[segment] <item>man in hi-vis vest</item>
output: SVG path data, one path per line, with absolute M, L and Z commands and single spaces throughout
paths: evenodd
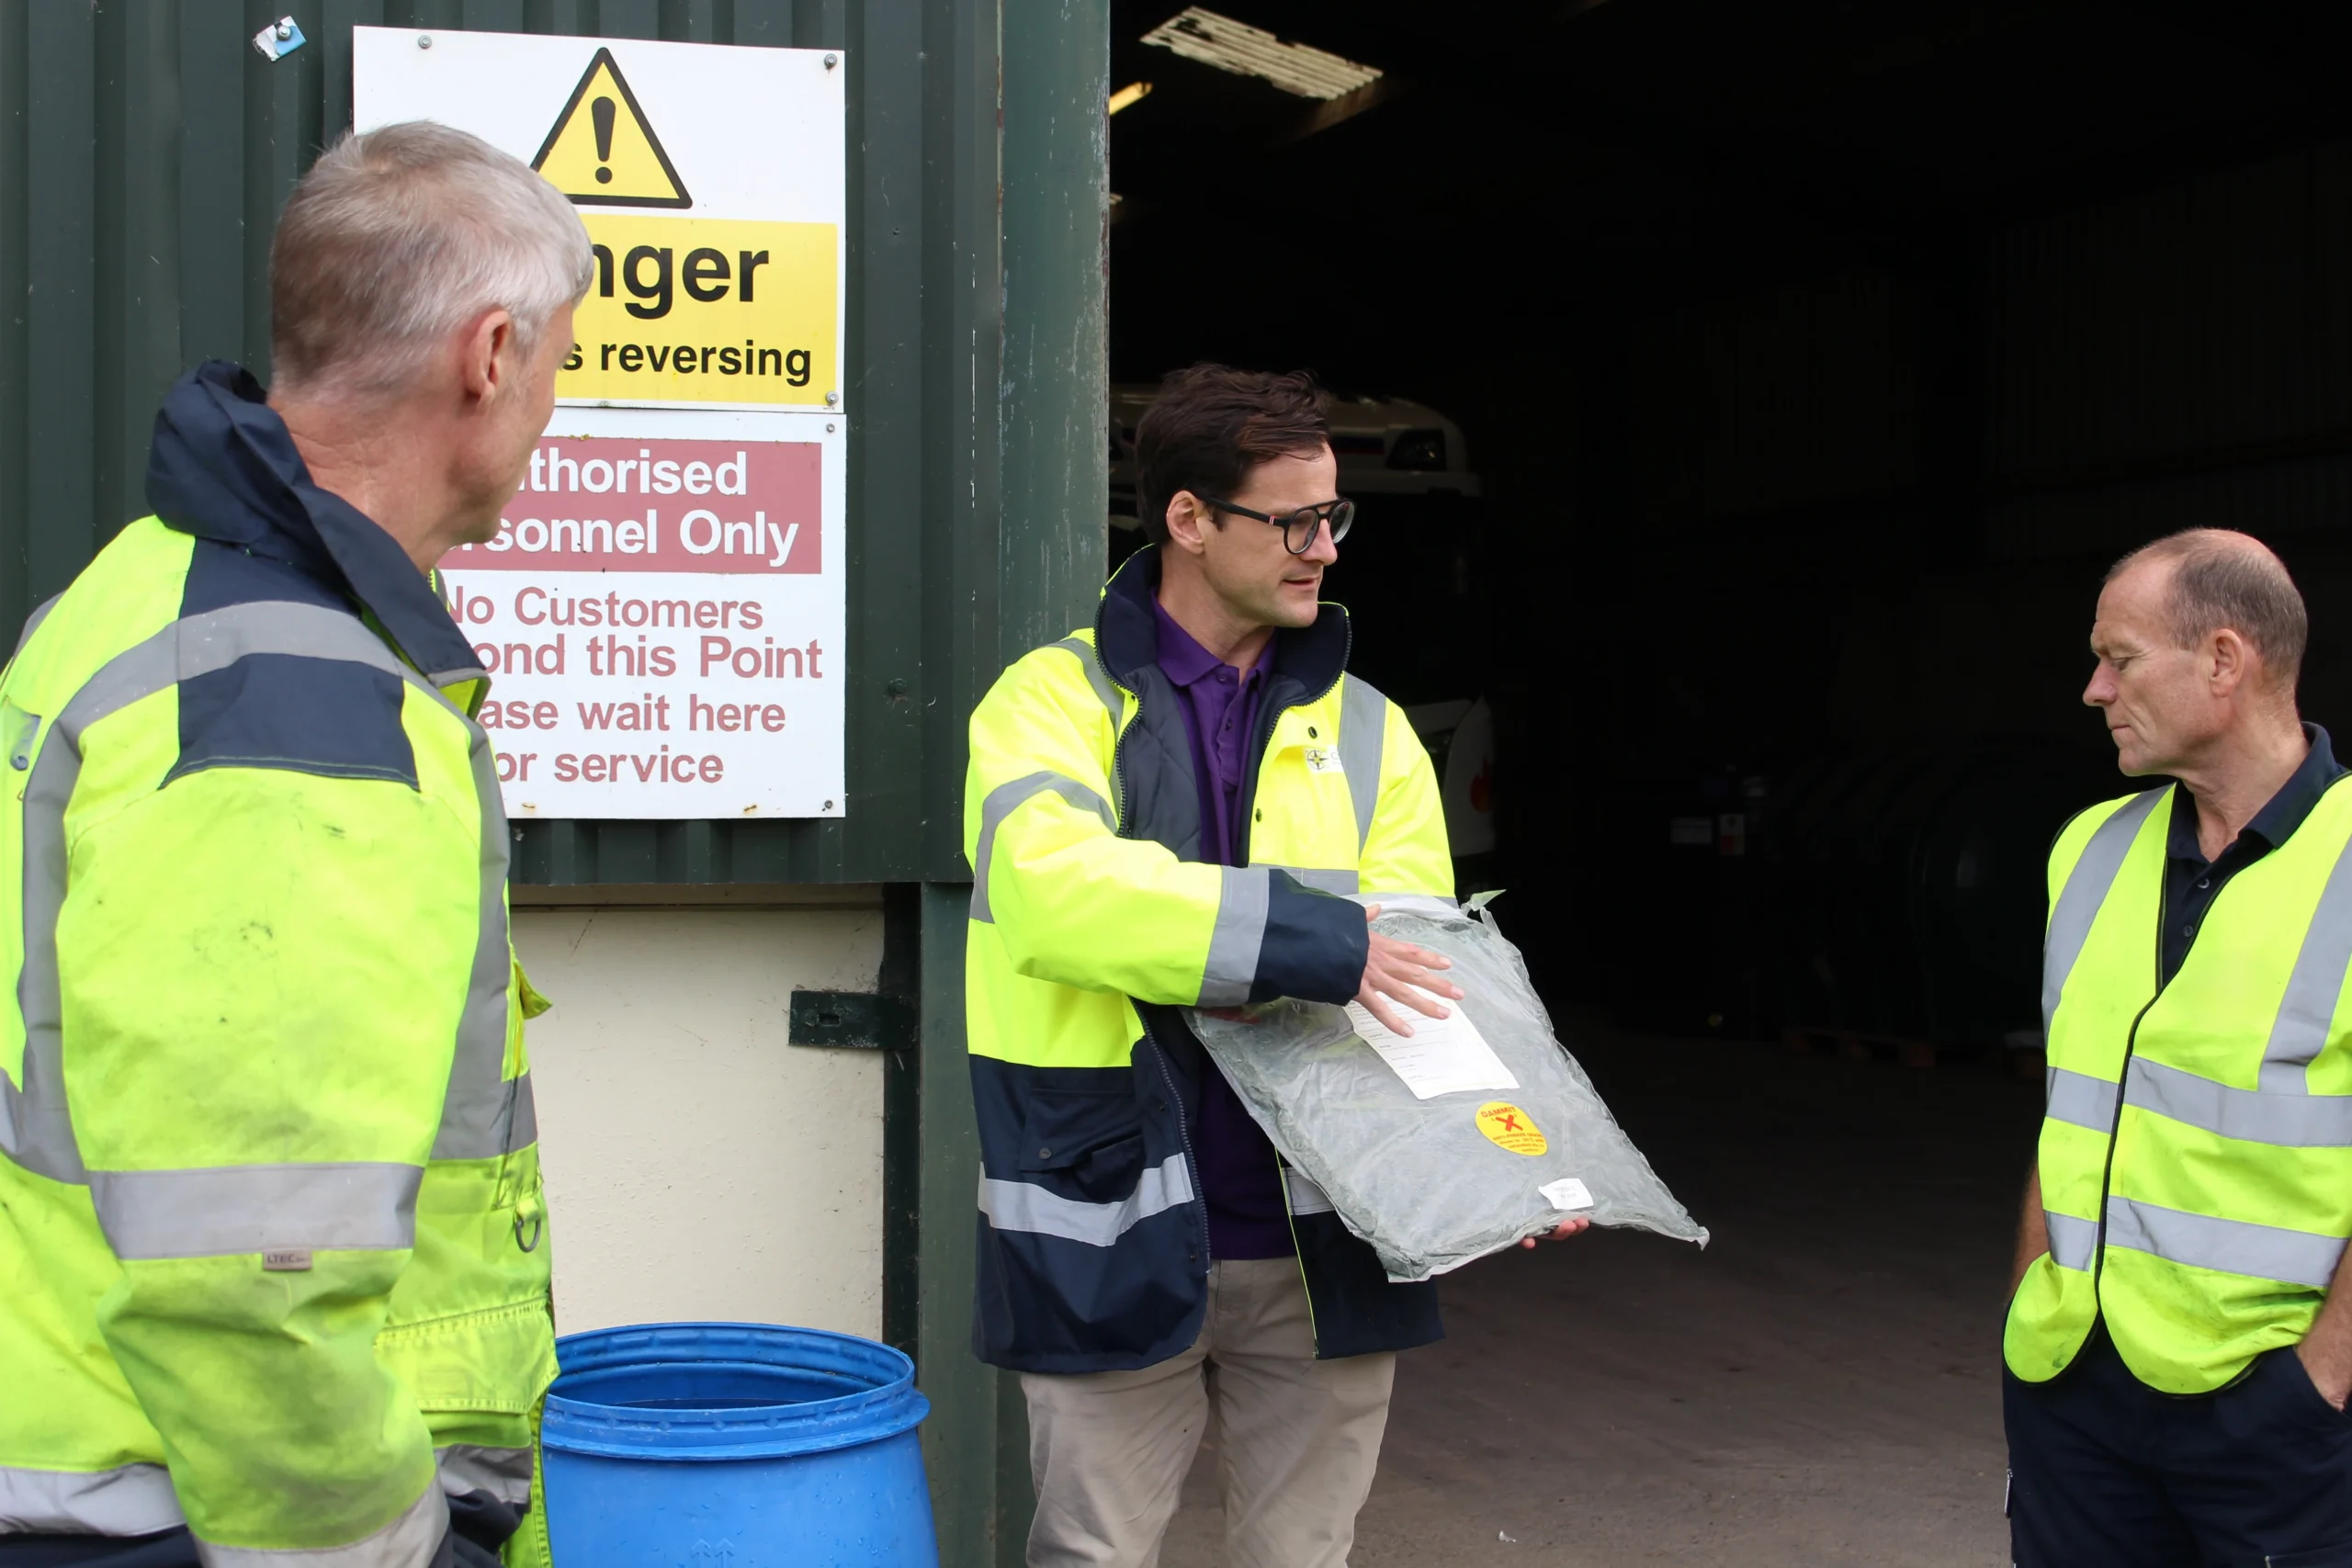
M 166 394 L 153 429 L 144 518 L 128 523 L 62 595 L 36 611 L 0 683 L 8 805 L 0 810 L 0 955 L 10 979 L 0 1010 L 0 1568 L 475 1568 L 546 1560 L 546 1529 L 534 1495 L 534 1412 L 555 1371 L 547 1225 L 522 1019 L 539 1006 L 512 960 L 504 897 L 509 840 L 490 739 L 476 720 L 489 681 L 427 577 L 447 550 L 493 536 L 546 423 L 594 257 L 571 204 L 520 162 L 460 131 L 413 122 L 343 139 L 324 152 L 288 198 L 271 250 L 272 387 L 220 361 L 195 368 Z
M 2294 688 L 2308 629 L 2301 596 L 2275 556 L 2245 535 L 2197 529 L 2132 554 L 2109 573 L 2090 641 L 2098 662 L 2084 700 L 2103 711 L 2125 775 L 2175 780 L 2081 813 L 2060 832 L 2051 856 L 2043 998 L 2049 1066 L 2047 1108 L 2024 1211 L 2005 1347 L 2013 1556 L 2019 1568 L 2190 1568 L 2200 1564 L 2352 1565 L 2352 1291 L 2339 1290 L 2352 1219 L 2352 1006 L 2344 996 L 2352 947 L 2352 800 L 2324 730 L 2299 722 Z

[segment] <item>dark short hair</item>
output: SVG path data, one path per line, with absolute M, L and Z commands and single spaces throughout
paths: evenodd
M 1140 420 L 1136 436 L 1139 523 L 1153 544 L 1167 543 L 1167 509 L 1178 492 L 1228 498 L 1243 486 L 1250 468 L 1278 457 L 1319 450 L 1329 444 L 1324 396 L 1309 374 L 1250 371 L 1204 362 L 1167 375 L 1159 397 Z
M 2169 563 L 2175 567 L 2165 604 L 2169 630 L 2177 647 L 2192 648 L 2223 627 L 2237 631 L 2258 653 L 2270 685 L 2292 692 L 2309 637 L 2306 604 L 2283 564 L 2268 548 L 2249 536 L 2220 529 L 2190 529 L 2159 539 L 2124 557 L 2111 568 L 2105 581 L 2110 583 L 2138 565 Z

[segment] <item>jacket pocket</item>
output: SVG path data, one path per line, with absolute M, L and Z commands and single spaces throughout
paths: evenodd
M 1144 1137 L 1140 1112 L 1131 1093 L 1033 1089 L 1027 1097 L 1016 1168 L 1024 1175 L 1046 1175 L 1060 1179 L 1049 1184 L 1069 1196 L 1096 1202 L 1120 1201 L 1135 1191 L 1144 1167 Z
M 557 1371 L 552 1322 L 548 1303 L 543 1299 L 387 1327 L 375 1341 L 378 1361 L 409 1387 L 421 1412 L 528 1415 L 553 1380 Z

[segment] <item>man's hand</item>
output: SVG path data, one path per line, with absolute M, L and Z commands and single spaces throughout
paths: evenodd
M 1440 1020 L 1449 1016 L 1449 1010 L 1437 998 L 1459 1000 L 1465 993 L 1436 973 L 1451 967 L 1451 961 L 1442 955 L 1374 932 L 1369 935 L 1369 949 L 1363 976 L 1355 998 L 1384 1026 L 1398 1035 L 1408 1036 L 1414 1032 L 1401 1008 Z M 1383 910 L 1375 904 L 1365 910 L 1367 922 L 1376 918 Z
M 2021 1208 L 2018 1240 L 2008 1287 L 2008 1296 L 2013 1300 L 2031 1265 L 2050 1250 L 2046 1214 L 2041 1201 L 2037 1155 L 2035 1161 L 2030 1167 L 2029 1180 Z
M 1577 1217 L 1562 1221 L 1555 1230 L 1541 1237 L 1523 1237 L 1518 1245 L 1524 1249 L 1534 1249 L 1539 1240 L 1564 1241 L 1589 1229 L 1592 1221 L 1588 1217 Z
M 2347 1251 L 2332 1279 L 2328 1293 L 2311 1329 L 2295 1349 L 2302 1367 L 2320 1396 L 2341 1412 L 2352 1393 L 2352 1251 Z
M 2327 1346 L 2313 1347 L 2312 1336 L 2295 1347 L 2295 1352 L 2320 1396 L 2341 1412 L 2346 1407 L 2347 1396 L 2352 1396 L 2352 1360 L 2342 1354 L 2340 1348 Z

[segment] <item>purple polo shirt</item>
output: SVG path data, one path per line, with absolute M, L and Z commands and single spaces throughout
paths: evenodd
M 1200 790 L 1202 862 L 1241 864 L 1239 827 L 1250 804 L 1243 798 L 1251 743 L 1272 665 L 1272 642 L 1247 672 L 1223 662 L 1182 628 L 1154 599 L 1158 664 L 1183 696 L 1182 711 Z M 1212 1060 L 1203 1078 L 1194 1148 L 1206 1203 L 1212 1257 L 1246 1259 L 1287 1257 L 1295 1252 L 1275 1150 Z

